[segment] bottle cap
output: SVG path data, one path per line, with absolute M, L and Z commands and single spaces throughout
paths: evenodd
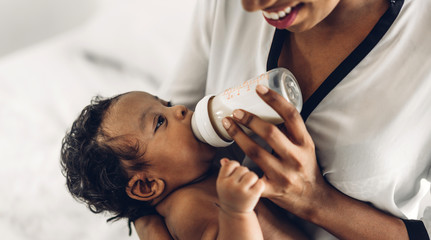
M 213 95 L 209 95 L 201 99 L 196 106 L 195 111 L 192 117 L 191 124 L 194 135 L 200 140 L 207 143 L 212 146 L 217 147 L 225 147 L 233 143 L 233 141 L 226 141 L 219 137 L 219 136 L 213 127 L 209 116 L 208 105 L 209 100 L 213 97 Z

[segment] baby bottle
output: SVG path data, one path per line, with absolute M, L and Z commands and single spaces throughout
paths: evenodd
M 282 68 L 276 68 L 265 73 L 257 77 L 244 82 L 238 86 L 227 89 L 216 95 L 209 95 L 200 100 L 196 106 L 191 122 L 192 130 L 194 134 L 199 140 L 215 147 L 224 147 L 230 145 L 233 141 L 224 128 L 222 124 L 222 119 L 228 116 L 232 116 L 232 112 L 236 109 L 243 109 L 256 115 L 265 120 L 274 124 L 279 124 L 284 121 L 278 114 L 257 95 L 255 89 L 258 84 L 263 85 L 277 92 L 295 106 L 298 111 L 301 111 L 303 102 L 301 92 L 298 84 L 294 76 L 289 70 Z M 244 126 L 240 126 L 247 134 L 251 134 L 250 130 Z

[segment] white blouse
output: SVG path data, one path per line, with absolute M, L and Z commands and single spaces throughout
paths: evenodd
M 406 0 L 403 2 L 398 0 L 386 13 L 367 38 L 333 73 L 304 105 L 302 113 L 308 129 L 315 142 L 317 156 L 324 176 L 331 184 L 342 192 L 354 198 L 371 203 L 376 207 L 404 219 L 421 219 L 431 236 L 431 202 L 430 198 L 431 162 L 431 26 L 431 1 Z M 184 56 L 172 81 L 167 81 L 160 95 L 170 98 L 176 103 L 182 103 L 192 108 L 205 94 L 214 94 L 260 74 L 275 66 L 277 56 L 277 35 L 273 41 L 275 29 L 265 22 L 261 12 L 248 13 L 243 10 L 239 0 L 200 0 L 197 5 L 193 31 L 190 35 L 190 40 L 184 50 Z M 396 10 L 402 5 L 401 11 Z M 279 30 L 276 35 L 284 32 Z

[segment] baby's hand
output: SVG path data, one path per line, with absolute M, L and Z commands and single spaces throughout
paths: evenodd
M 253 211 L 265 187 L 264 182 L 258 178 L 256 174 L 245 167 L 240 165 L 237 161 L 231 161 L 227 159 L 221 159 L 221 168 L 216 182 L 218 196 L 221 208 L 226 211 L 237 213 L 248 213 Z

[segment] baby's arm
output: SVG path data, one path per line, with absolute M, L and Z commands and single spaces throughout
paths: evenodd
M 217 181 L 217 190 L 219 201 L 219 229 L 217 239 L 263 239 L 263 234 L 256 215 L 254 209 L 259 200 L 262 193 L 265 187 L 264 182 L 260 180 L 256 174 L 248 170 L 248 168 L 240 166 L 238 162 L 234 161 L 230 161 L 226 159 L 221 159 L 221 167 Z

